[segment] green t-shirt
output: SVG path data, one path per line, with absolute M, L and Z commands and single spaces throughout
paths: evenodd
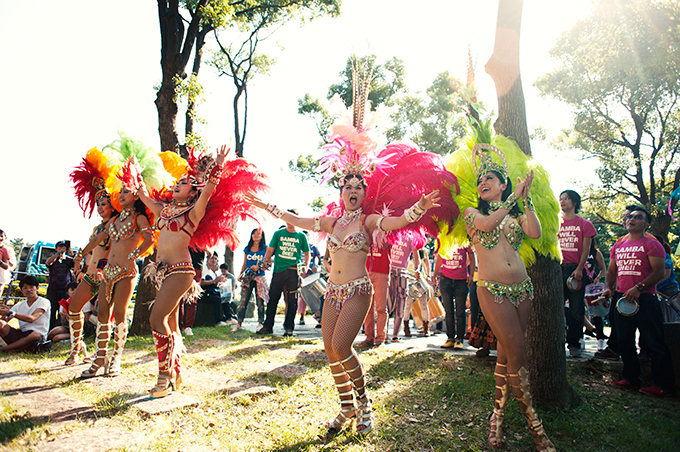
M 285 228 L 281 228 L 275 232 L 270 242 L 269 247 L 274 248 L 274 264 L 273 273 L 279 273 L 301 262 L 302 253 L 309 252 L 309 247 L 305 233 L 300 232 L 290 232 Z

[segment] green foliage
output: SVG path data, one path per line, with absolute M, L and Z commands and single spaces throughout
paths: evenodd
M 10 246 L 12 247 L 14 252 L 17 259 L 18 260 L 22 249 L 25 244 L 25 242 L 23 238 L 14 238 L 9 241 Z
M 443 155 L 453 152 L 462 145 L 466 130 L 467 121 L 465 117 L 464 110 L 467 103 L 464 97 L 464 86 L 462 82 L 451 75 L 446 71 L 438 75 L 423 95 L 408 95 L 397 101 L 398 109 L 391 117 L 393 125 L 387 132 L 387 137 L 389 141 L 409 140 L 418 145 L 422 150 Z
M 406 91 L 404 80 L 405 72 L 403 61 L 394 57 L 382 64 L 377 64 L 375 54 L 363 57 L 349 57 L 345 68 L 339 74 L 342 81 L 331 85 L 327 94 L 327 99 L 330 99 L 337 94 L 342 100 L 346 108 L 352 104 L 352 65 L 355 64 L 361 72 L 366 68 L 373 67 L 373 73 L 368 96 L 369 108 L 374 111 L 381 106 L 390 106 L 395 104 L 398 97 Z M 335 119 L 326 106 L 317 98 L 307 92 L 298 102 L 298 114 L 310 116 L 315 122 L 320 138 L 319 147 L 324 145 L 331 125 Z M 311 155 L 300 155 L 296 161 L 290 160 L 288 165 L 291 170 L 298 173 L 303 180 L 320 180 L 320 175 L 314 172 L 319 160 Z
M 325 207 L 326 203 L 324 199 L 325 198 L 319 197 L 308 203 L 308 206 L 313 209 L 314 212 L 318 212 Z
M 596 214 L 607 221 L 618 222 L 614 201 L 622 198 L 629 203 L 634 201 L 647 207 L 655 218 L 651 228 L 664 237 L 670 230 L 670 220 L 665 210 L 669 195 L 680 181 L 680 160 L 676 155 L 680 146 L 678 131 L 680 127 L 680 47 L 680 4 L 672 1 L 639 0 L 619 1 L 601 0 L 589 17 L 581 21 L 558 39 L 551 53 L 561 64 L 552 72 L 539 79 L 536 84 L 542 93 L 566 102 L 574 109 L 574 125 L 559 137 L 556 143 L 560 149 L 581 151 L 585 157 L 594 157 L 601 163 L 597 171 L 600 183 L 590 189 L 597 209 Z

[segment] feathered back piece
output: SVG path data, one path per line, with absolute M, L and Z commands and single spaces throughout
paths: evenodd
M 107 165 L 107 157 L 99 150 L 96 147 L 89 150 L 79 165 L 71 172 L 70 176 L 80 208 L 83 210 L 84 216 L 91 217 L 97 202 L 101 196 L 109 196 L 105 188 L 105 181 L 109 177 L 110 169 Z
M 233 252 L 239 244 L 239 238 L 235 230 L 237 220 L 254 219 L 259 222 L 259 210 L 245 200 L 245 195 L 250 192 L 258 194 L 270 190 L 268 177 L 261 172 L 251 163 L 242 158 L 225 161 L 223 172 L 219 183 L 214 190 L 206 208 L 205 214 L 193 235 L 190 246 L 195 249 L 203 250 L 214 247 L 219 242 L 225 242 Z
M 526 266 L 532 265 L 536 259 L 535 252 L 558 260 L 560 256 L 557 238 L 559 227 L 559 205 L 550 185 L 550 175 L 540 164 L 522 152 L 514 141 L 501 135 L 497 135 L 491 139 L 490 144 L 502 152 L 506 159 L 509 173 L 509 180 L 515 184 L 519 176 L 522 180 L 532 168 L 535 175 L 531 188 L 531 192 L 537 215 L 542 227 L 542 236 L 538 239 L 525 238 L 519 251 Z M 467 146 L 453 153 L 446 167 L 457 175 L 460 187 L 460 191 L 457 195 L 452 193 L 455 201 L 463 213 L 468 207 L 477 208 L 478 199 L 477 184 L 477 177 L 472 161 L 472 149 L 476 143 L 470 141 Z M 439 237 L 440 243 L 439 255 L 450 256 L 451 251 L 457 247 L 469 244 L 468 238 L 462 215 L 456 221 L 453 228 L 442 227 L 442 232 Z M 521 211 L 523 206 L 519 202 Z
M 404 211 L 418 201 L 423 194 L 427 194 L 436 189 L 440 191 L 440 207 L 430 209 L 421 220 L 397 231 L 391 231 L 387 236 L 387 241 L 392 244 L 397 243 L 404 234 L 410 230 L 416 240 L 426 242 L 426 234 L 435 237 L 440 233 L 440 224 L 452 227 L 459 214 L 459 210 L 451 194 L 458 194 L 458 183 L 455 175 L 447 170 L 441 157 L 432 153 L 420 151 L 414 144 L 394 143 L 389 145 L 379 154 L 378 159 L 384 159 L 386 164 L 367 177 L 366 196 L 362 205 L 365 214 L 377 213 L 384 215 L 401 216 Z M 381 242 L 380 237 L 375 237 Z

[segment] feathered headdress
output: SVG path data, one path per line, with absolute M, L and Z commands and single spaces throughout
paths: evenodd
M 110 169 L 107 165 L 107 157 L 95 147 L 88 151 L 85 157 L 77 167 L 71 172 L 70 176 L 80 208 L 83 210 L 83 215 L 90 218 L 99 199 L 104 196 L 108 197 L 109 195 L 105 187 L 105 181 L 109 177 Z
M 365 68 L 361 73 L 356 65 L 356 61 L 353 61 L 352 80 L 353 98 L 351 108 L 343 108 L 344 112 L 330 128 L 330 132 L 327 138 L 330 143 L 323 147 L 325 151 L 315 172 L 322 173 L 322 184 L 335 177 L 342 179 L 348 176 L 355 176 L 347 182 L 357 187 L 363 179 L 380 167 L 385 166 L 385 160 L 377 157 L 379 147 L 374 136 L 375 132 L 373 126 L 378 117 L 377 113 L 371 112 L 367 101 L 374 68 Z M 332 100 L 334 104 L 343 103 L 336 94 Z
M 542 236 L 538 239 L 525 238 L 518 252 L 527 267 L 535 263 L 536 253 L 556 259 L 560 257 L 557 236 L 559 225 L 559 205 L 550 185 L 550 175 L 540 164 L 522 152 L 514 141 L 502 135 L 495 135 L 489 144 L 503 154 L 507 163 L 509 180 L 523 179 L 530 170 L 534 169 L 534 179 L 531 186 L 532 198 L 535 205 L 535 211 L 542 227 Z M 459 194 L 453 196 L 462 213 L 469 207 L 477 208 L 478 201 L 477 182 L 478 178 L 473 161 L 473 149 L 478 143 L 468 142 L 466 146 L 453 153 L 445 167 L 457 175 L 460 188 Z M 468 245 L 469 241 L 462 216 L 460 216 L 451 229 L 442 224 L 442 232 L 439 237 L 440 243 L 439 255 L 447 257 L 455 247 Z
M 104 150 L 110 150 L 110 156 L 108 164 L 112 169 L 111 175 L 106 179 L 106 186 L 112 197 L 112 205 L 119 210 L 121 209 L 118 199 L 118 194 L 124 182 L 129 189 L 134 191 L 138 186 L 138 173 L 147 187 L 158 190 L 173 183 L 172 178 L 164 168 L 162 160 L 154 150 L 141 142 L 133 139 L 123 132 L 119 131 L 119 139 L 104 147 Z

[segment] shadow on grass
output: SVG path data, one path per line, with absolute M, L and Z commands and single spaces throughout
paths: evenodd
M 0 422 L 0 443 L 7 443 L 13 441 L 14 439 L 23 435 L 28 431 L 47 423 L 48 419 L 43 419 L 32 417 L 29 413 L 20 414 L 15 410 L 9 407 L 5 407 L 1 416 L 2 420 Z

